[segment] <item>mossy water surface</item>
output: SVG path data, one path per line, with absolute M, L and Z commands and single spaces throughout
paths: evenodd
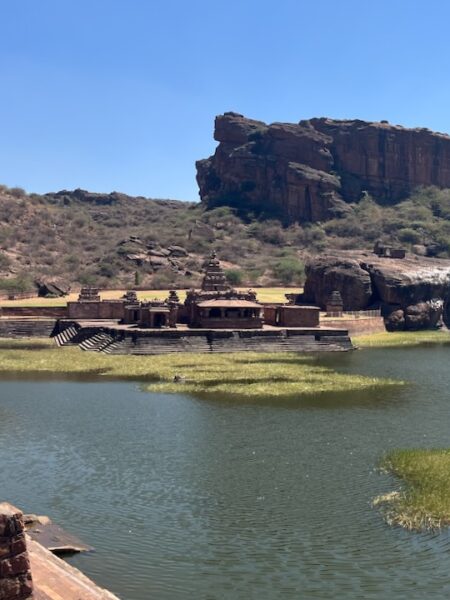
M 142 380 L 147 391 L 175 393 L 256 397 L 291 397 L 329 392 L 352 392 L 377 387 L 402 385 L 402 381 L 352 374 L 341 373 L 315 363 L 314 356 L 285 353 L 176 354 L 148 356 L 113 356 L 96 352 L 85 352 L 73 347 L 58 348 L 49 340 L 5 340 L 0 340 L 0 372 L 99 375 L 113 378 Z

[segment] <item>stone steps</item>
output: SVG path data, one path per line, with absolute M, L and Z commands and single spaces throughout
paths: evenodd
M 51 337 L 55 327 L 56 319 L 41 320 L 33 319 L 7 319 L 0 319 L 0 337 L 7 338 L 18 338 L 41 337 Z
M 351 350 L 352 346 L 349 336 L 327 336 L 317 340 L 312 336 L 289 336 L 283 335 L 267 336 L 242 336 L 235 334 L 228 337 L 220 337 L 208 339 L 207 335 L 201 336 L 160 337 L 146 336 L 139 338 L 126 337 L 121 340 L 113 341 L 101 350 L 114 355 L 126 354 L 141 355 L 168 354 L 181 352 L 202 353 L 216 352 L 220 353 L 243 352 L 310 352 Z
M 111 346 L 105 349 L 110 354 L 124 354 L 126 353 L 138 355 L 167 354 L 171 353 L 186 352 L 198 353 L 210 352 L 211 348 L 207 340 L 206 336 L 191 336 L 187 337 L 160 337 L 144 337 L 135 339 L 131 338 L 125 338 L 121 341 L 114 342 Z
M 75 343 L 73 340 L 76 336 L 78 332 L 77 328 L 73 326 L 70 326 L 59 333 L 53 338 L 56 344 L 59 346 L 71 345 Z
M 114 340 L 112 336 L 104 332 L 100 332 L 90 337 L 88 337 L 79 343 L 80 348 L 85 351 L 102 351 L 108 347 Z

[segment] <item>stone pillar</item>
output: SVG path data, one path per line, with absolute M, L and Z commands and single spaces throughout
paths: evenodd
M 23 515 L 17 508 L 7 503 L 0 503 L 0 600 L 21 600 L 32 597 L 33 592 L 29 558 L 27 552 L 25 535 L 24 530 Z

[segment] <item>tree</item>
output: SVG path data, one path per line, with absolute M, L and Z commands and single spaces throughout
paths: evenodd
M 241 284 L 243 280 L 243 274 L 241 270 L 235 269 L 228 269 L 226 270 L 225 271 L 225 275 L 227 279 L 227 280 L 231 285 L 235 285 L 237 286 Z

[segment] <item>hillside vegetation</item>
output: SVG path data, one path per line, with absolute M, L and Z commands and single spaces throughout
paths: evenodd
M 357 204 L 349 204 L 347 212 L 340 218 L 313 224 L 299 224 L 283 227 L 279 221 L 258 219 L 250 214 L 243 218 L 227 207 L 206 210 L 201 204 L 127 196 L 123 194 L 95 194 L 78 190 L 45 195 L 29 194 L 19 188 L 0 186 L 0 288 L 31 289 L 36 278 L 60 278 L 73 286 L 84 284 L 95 284 L 105 287 L 145 286 L 150 288 L 187 287 L 198 285 L 203 261 L 213 248 L 217 251 L 231 283 L 235 285 L 300 285 L 303 279 L 303 264 L 310 254 L 335 249 L 372 248 L 376 239 L 405 247 L 418 253 L 446 257 L 450 256 L 450 190 L 425 189 L 417 191 L 411 198 L 394 206 L 380 206 L 367 195 Z

